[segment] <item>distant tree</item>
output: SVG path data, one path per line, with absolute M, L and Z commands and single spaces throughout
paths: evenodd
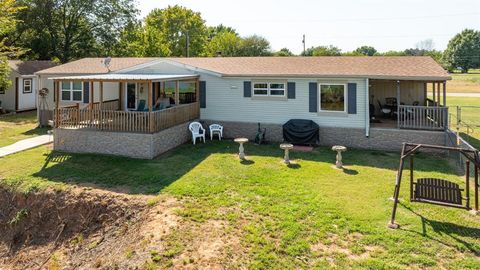
M 449 42 L 447 48 L 444 52 L 443 56 L 443 60 L 446 66 L 450 71 L 457 68 L 461 68 L 462 72 L 468 72 L 469 69 L 476 68 L 480 68 L 480 31 L 476 31 L 471 29 L 466 29 L 454 36 Z
M 68 1 L 62 0 L 18 0 L 17 2 L 29 8 L 18 14 L 18 19 L 22 21 L 17 27 L 18 36 L 16 42 L 24 47 L 30 48 L 27 58 L 51 59 L 56 57 L 62 62 L 66 62 L 74 58 L 96 55 L 110 54 L 117 45 L 120 34 L 125 26 L 135 19 L 138 12 L 134 0 L 72 0 Z
M 263 37 L 257 35 L 254 35 L 243 38 L 242 41 L 240 49 L 240 56 L 270 56 L 272 55 L 269 41 Z
M 330 46 L 324 46 L 312 47 L 306 50 L 305 56 L 340 56 L 341 54 L 341 49 L 332 45 L 328 45 Z
M 203 56 L 209 56 L 209 57 L 218 55 L 223 56 L 228 56 L 230 57 L 235 56 L 239 56 L 241 49 L 242 44 L 242 40 L 236 33 L 229 31 L 222 31 L 215 34 L 213 38 L 208 42 L 202 55 Z
M 147 36 L 143 27 L 141 23 L 137 22 L 133 22 L 126 26 L 120 35 L 119 40 L 118 46 L 114 50 L 112 56 L 125 56 L 138 57 L 147 56 L 148 54 L 159 55 L 159 53 L 154 53 L 146 52 L 150 49 L 148 45 L 152 42 L 147 42 Z
M 213 39 L 217 34 L 227 32 L 232 33 L 238 36 L 238 35 L 237 31 L 233 28 L 228 26 L 223 26 L 225 25 L 221 24 L 216 26 L 210 27 L 208 27 L 208 35 L 210 39 Z
M 287 48 L 283 48 L 278 51 L 273 53 L 273 56 L 293 56 L 294 54 Z
M 206 25 L 199 12 L 195 12 L 190 9 L 177 5 L 174 6 L 169 6 L 164 9 L 155 9 L 146 17 L 145 22 L 146 42 L 148 42 L 149 51 L 148 56 L 186 56 L 186 52 L 187 36 L 189 40 L 189 56 L 199 56 L 202 52 L 207 41 L 208 35 Z M 158 53 L 158 55 L 151 55 L 151 53 Z
M 432 39 L 428 39 L 420 41 L 415 44 L 415 48 L 420 49 L 418 50 L 430 51 L 434 50 L 434 43 Z
M 406 56 L 406 53 L 403 51 L 399 51 L 389 50 L 391 51 L 384 52 L 379 54 L 379 55 L 386 56 Z
M 354 54 L 359 55 L 372 56 L 377 54 L 377 50 L 374 47 L 370 46 L 362 46 L 353 51 Z
M 8 59 L 17 57 L 22 51 L 21 49 L 12 45 L 8 37 L 14 32 L 17 22 L 16 15 L 23 7 L 16 4 L 16 0 L 1 0 L 0 3 L 0 88 L 8 88 L 11 84 L 9 77 L 11 71 L 8 64 Z

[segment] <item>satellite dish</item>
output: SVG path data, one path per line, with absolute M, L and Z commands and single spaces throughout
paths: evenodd
M 110 65 L 112 58 L 110 57 L 106 57 L 108 58 L 105 58 L 103 62 L 104 66 L 108 69 L 109 72 L 110 70 Z

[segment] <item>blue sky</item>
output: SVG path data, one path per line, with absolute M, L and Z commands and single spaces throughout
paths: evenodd
M 322 45 L 334 45 L 346 52 L 362 45 L 372 45 L 380 51 L 397 50 L 414 47 L 417 42 L 426 39 L 432 39 L 436 49 L 445 49 L 450 38 L 455 34 L 466 28 L 480 29 L 480 0 L 399 0 L 395 1 L 383 0 L 336 0 L 332 1 L 296 0 L 258 0 L 254 1 L 250 0 L 179 0 L 175 1 L 151 0 L 137 0 L 143 17 L 155 8 L 162 8 L 172 5 L 178 4 L 200 12 L 207 25 L 212 26 L 220 23 L 235 28 L 242 35 L 258 34 L 267 38 L 271 43 L 272 49 L 277 50 L 286 47 L 298 54 L 302 51 L 302 35 L 305 34 L 307 47 Z

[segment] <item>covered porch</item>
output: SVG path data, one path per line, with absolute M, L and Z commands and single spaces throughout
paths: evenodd
M 141 133 L 151 134 L 156 133 L 174 126 L 199 118 L 200 112 L 199 96 L 200 84 L 198 75 L 163 75 L 141 74 L 102 74 L 98 75 L 72 76 L 54 78 L 54 89 L 56 97 L 64 96 L 64 84 L 73 85 L 76 81 L 79 95 L 82 90 L 83 96 L 88 95 L 89 100 L 88 105 L 80 102 L 62 108 L 59 97 L 55 100 L 54 121 L 55 128 L 72 129 L 84 129 L 100 131 L 107 131 Z M 118 99 L 105 101 L 104 96 L 104 91 L 118 91 Z M 105 89 L 104 84 L 110 84 L 115 83 L 118 87 Z M 93 97 L 96 92 L 99 93 L 99 97 Z M 75 87 L 71 87 L 74 95 Z M 100 89 L 95 89 L 96 85 Z M 95 98 L 99 101 L 94 102 Z
M 424 81 L 392 80 L 372 80 L 369 80 L 369 106 L 370 128 L 391 128 L 404 129 L 427 130 L 444 130 L 448 128 L 448 110 L 446 98 L 446 81 Z M 430 99 L 428 89 L 432 90 L 433 94 Z

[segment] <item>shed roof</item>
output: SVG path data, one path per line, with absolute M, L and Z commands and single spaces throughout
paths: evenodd
M 8 61 L 10 69 L 17 71 L 19 74 L 24 75 L 32 75 L 39 71 L 53 67 L 57 64 L 51 61 L 28 61 L 14 60 L 10 60 Z

